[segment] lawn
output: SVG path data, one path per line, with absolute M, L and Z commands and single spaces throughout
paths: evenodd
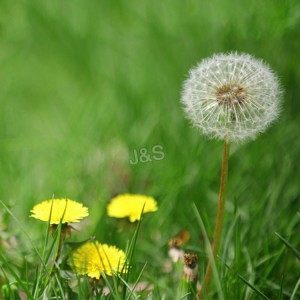
M 214 54 L 235 51 L 263 59 L 277 74 L 283 91 L 281 112 L 277 121 L 255 140 L 231 144 L 225 215 L 219 254 L 216 260 L 217 272 L 205 299 L 243 300 L 258 299 L 300 299 L 300 183 L 300 88 L 300 69 L 298 65 L 300 49 L 300 2 L 295 0 L 206 1 L 184 1 L 174 0 L 156 1 L 60 0 L 46 1 L 30 0 L 22 1 L 0 0 L 0 102 L 1 167 L 0 176 L 0 299 L 127 299 L 179 299 L 182 266 L 171 264 L 168 254 L 170 240 L 182 230 L 189 231 L 190 239 L 184 244 L 184 251 L 198 254 L 198 281 L 203 283 L 207 259 L 205 235 L 212 241 L 218 198 L 223 142 L 206 137 L 193 127 L 184 114 L 180 101 L 183 83 L 191 69 L 201 60 Z M 53 237 L 47 230 L 47 223 L 28 217 L 33 206 L 45 200 L 66 197 L 88 206 L 90 214 L 66 240 L 64 251 L 66 259 L 75 243 L 94 238 L 100 242 L 132 251 L 128 284 L 148 282 L 152 290 L 147 292 L 124 292 L 124 283 L 120 276 L 115 280 L 109 277 L 99 283 L 99 287 L 111 284 L 111 293 L 107 296 L 95 292 L 89 278 L 75 275 L 67 264 L 53 265 L 52 241 L 58 243 L 61 232 L 60 228 Z M 114 196 L 125 193 L 149 195 L 157 200 L 159 210 L 144 215 L 142 221 L 135 223 L 107 216 L 107 205 Z M 49 275 L 50 268 L 55 269 L 55 276 Z

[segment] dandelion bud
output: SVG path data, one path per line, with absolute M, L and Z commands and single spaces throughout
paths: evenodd
M 260 60 L 258 60 L 247 54 L 229 53 L 231 54 L 219 54 L 204 60 L 190 71 L 190 75 L 184 84 L 181 101 L 187 116 L 192 122 L 194 126 L 199 128 L 202 132 L 210 137 L 230 141 L 241 141 L 247 139 L 253 139 L 261 132 L 265 131 L 268 126 L 277 118 L 280 110 L 280 97 L 281 93 L 276 75 L 273 72 L 267 65 Z

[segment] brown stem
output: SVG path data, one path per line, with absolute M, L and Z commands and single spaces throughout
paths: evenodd
M 212 250 L 213 258 L 215 259 L 217 255 L 220 242 L 222 227 L 224 211 L 225 203 L 225 198 L 227 185 L 228 169 L 229 148 L 229 144 L 225 139 L 224 143 L 222 164 L 221 175 L 219 194 L 217 212 L 216 220 Z M 211 261 L 209 258 L 206 270 L 204 288 L 207 292 L 210 283 L 212 270 L 211 265 Z M 202 300 L 202 288 L 198 294 L 198 300 Z
M 67 224 L 62 224 L 61 230 L 58 238 L 59 238 L 57 250 L 54 261 L 54 265 L 57 266 L 59 261 L 62 249 L 62 247 L 63 243 L 66 238 L 67 234 L 69 236 L 71 236 L 71 231 L 72 227 L 69 224 L 65 223 Z M 50 229 L 53 233 L 54 234 L 57 230 L 58 225 L 52 225 L 50 228 Z

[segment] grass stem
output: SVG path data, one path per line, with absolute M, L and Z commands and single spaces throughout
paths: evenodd
M 224 141 L 223 156 L 222 161 L 221 176 L 219 194 L 217 212 L 215 228 L 212 248 L 213 258 L 215 259 L 217 255 L 219 247 L 221 235 L 223 220 L 226 193 L 228 173 L 229 148 L 229 143 L 225 140 Z M 210 283 L 212 270 L 211 264 L 211 260 L 209 258 L 208 262 L 205 275 L 205 282 L 203 288 L 207 291 Z M 198 295 L 198 299 L 202 299 L 202 289 Z

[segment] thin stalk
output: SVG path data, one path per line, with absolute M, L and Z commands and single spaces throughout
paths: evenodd
M 64 236 L 63 238 L 62 233 L 60 233 L 59 238 L 59 243 L 56 251 L 57 251 L 56 253 L 55 260 L 54 260 L 56 268 L 58 266 L 61 253 L 63 241 L 64 241 Z
M 216 221 L 214 235 L 212 248 L 213 258 L 215 259 L 217 255 L 219 247 L 221 235 L 223 220 L 224 210 L 225 204 L 225 200 L 227 185 L 228 171 L 229 149 L 229 143 L 224 139 L 224 144 L 223 153 L 221 173 L 220 185 L 218 203 Z M 211 277 L 212 269 L 211 265 L 211 261 L 209 258 L 206 270 L 204 288 L 206 292 L 209 287 Z M 202 299 L 202 289 L 198 295 L 198 299 Z

